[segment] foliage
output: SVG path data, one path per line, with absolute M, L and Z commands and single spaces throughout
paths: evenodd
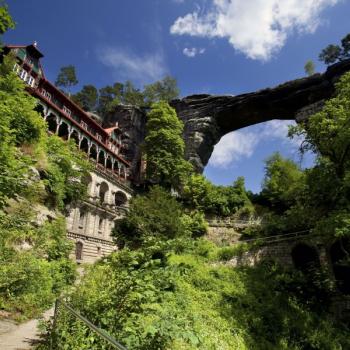
M 147 179 L 153 183 L 157 183 L 167 187 L 179 188 L 184 179 L 188 177 L 192 168 L 189 162 L 184 159 L 184 155 L 185 145 L 182 137 L 183 125 L 182 121 L 177 118 L 176 111 L 165 102 L 161 101 L 152 105 L 152 108 L 148 115 L 147 126 L 147 134 L 145 139 L 144 148 L 147 165 L 146 171 L 147 175 Z
M 91 85 L 84 85 L 81 91 L 72 96 L 72 100 L 82 107 L 85 111 L 93 111 L 97 108 L 98 96 L 98 92 L 95 86 Z
M 137 350 L 232 349 L 258 350 L 273 349 L 279 350 L 316 349 L 344 349 L 350 346 L 347 330 L 344 326 L 335 324 L 326 312 L 321 311 L 309 302 L 309 296 L 323 293 L 323 289 L 311 284 L 303 274 L 286 270 L 273 264 L 265 264 L 254 268 L 234 269 L 213 263 L 214 248 L 202 239 L 188 245 L 186 250 L 179 254 L 172 254 L 165 260 L 155 258 L 152 249 L 134 251 L 124 250 L 111 256 L 102 263 L 94 266 L 84 278 L 79 288 L 69 296 L 69 303 L 94 323 L 110 334 L 128 348 Z M 58 349 L 62 343 L 69 349 L 105 349 L 103 343 L 81 324 L 72 318 L 63 317 L 58 320 L 54 344 Z
M 76 75 L 75 68 L 72 64 L 67 66 L 61 67 L 61 68 L 56 79 L 55 84 L 57 87 L 61 87 L 67 90 L 67 91 L 70 96 L 70 88 L 78 84 L 78 81 Z
M 152 84 L 146 85 L 144 88 L 143 94 L 145 99 L 146 104 L 150 105 L 156 102 L 163 101 L 168 102 L 176 98 L 178 98 L 179 94 L 179 90 L 177 86 L 177 82 L 176 79 L 170 76 L 165 76 L 163 79 Z
M 56 137 L 48 137 L 46 125 L 40 114 L 35 111 L 37 104 L 35 98 L 28 94 L 23 83 L 12 70 L 14 62 L 12 56 L 6 56 L 0 66 L 0 218 L 0 309 L 8 311 L 15 317 L 34 317 L 51 305 L 54 299 L 67 285 L 72 283 L 75 277 L 75 267 L 68 257 L 72 247 L 66 236 L 66 225 L 58 209 L 63 209 L 65 204 L 82 198 L 86 189 L 81 180 L 89 168 L 88 161 L 80 154 L 72 143 L 67 143 Z M 42 205 L 50 202 L 52 211 L 46 218 L 39 218 L 49 210 Z
M 328 65 L 344 59 L 350 58 L 350 34 L 349 32 L 341 41 L 341 46 L 336 45 L 332 44 L 328 45 L 325 49 L 323 49 L 319 56 L 319 60 L 324 62 L 324 63 Z
M 171 239 L 175 239 L 184 235 L 189 231 L 186 228 L 185 222 L 182 218 L 183 214 L 181 206 L 172 196 L 159 186 L 155 186 L 144 196 L 140 195 L 132 198 L 128 214 L 123 218 L 117 221 L 113 232 L 119 244 L 124 244 L 131 247 L 138 247 L 153 244 L 157 241 Z M 190 220 L 189 225 L 193 225 L 192 220 Z
M 315 72 L 315 65 L 313 61 L 312 60 L 308 60 L 305 65 L 304 67 L 305 73 L 309 76 L 313 75 Z
M 83 198 L 86 193 L 86 186 L 82 180 L 86 176 L 88 171 L 91 169 L 91 165 L 85 157 L 85 155 L 77 149 L 73 141 L 66 142 L 57 136 L 52 136 L 47 139 L 47 153 L 48 163 L 47 167 L 42 170 L 42 175 L 45 180 L 48 192 L 47 204 L 51 206 L 60 208 L 62 210 L 64 206 Z
M 0 35 L 4 34 L 7 30 L 12 29 L 15 27 L 15 24 L 8 10 L 8 6 L 4 4 L 4 1 L 0 1 Z
M 185 204 L 190 207 L 204 212 L 207 214 L 212 214 L 222 216 L 226 216 L 239 213 L 242 214 L 244 213 L 250 215 L 254 211 L 245 189 L 244 178 L 240 177 L 234 182 L 232 186 L 215 186 L 203 176 L 198 174 L 193 174 L 185 183 L 182 192 L 182 197 Z
M 41 117 L 34 110 L 36 104 L 35 99 L 27 94 L 24 90 L 24 83 L 12 72 L 13 62 L 12 57 L 5 57 L 3 62 L 0 67 L 0 171 L 1 175 L 0 180 L 0 209 L 5 204 L 6 198 L 13 197 L 14 193 L 20 192 L 27 171 L 30 163 L 30 158 L 24 155 L 17 146 L 22 146 L 31 144 L 35 154 L 39 152 L 38 148 L 43 142 L 45 135 L 45 124 Z
M 53 301 L 62 290 L 75 279 L 75 266 L 68 258 L 73 245 L 66 239 L 65 221 L 61 217 L 51 222 L 47 222 L 39 228 L 36 224 L 36 213 L 31 207 L 28 201 L 24 201 L 13 205 L 9 208 L 10 212 L 6 213 L 0 212 L 0 309 L 4 309 L 13 313 L 19 313 L 21 317 L 35 317 L 43 310 L 51 306 Z
M 300 168 L 291 160 L 283 158 L 279 153 L 275 153 L 266 160 L 265 175 L 262 187 L 261 196 L 268 201 L 270 207 L 278 212 L 283 212 L 293 204 L 294 204 L 298 194 L 302 187 L 304 175 Z

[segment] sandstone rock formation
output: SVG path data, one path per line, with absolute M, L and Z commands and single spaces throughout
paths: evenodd
M 146 114 L 144 111 L 137 107 L 129 105 L 119 105 L 110 113 L 104 116 L 103 127 L 106 128 L 114 127 L 118 122 L 118 126 L 125 132 L 125 137 L 123 141 L 124 148 L 122 150 L 122 154 L 125 159 L 132 163 L 132 175 L 135 183 L 139 181 L 141 152 L 140 147 L 144 140 L 146 132 Z
M 289 120 L 301 120 L 312 114 L 321 107 L 324 100 L 332 96 L 334 92 L 334 85 L 341 75 L 350 70 L 350 60 L 346 60 L 329 67 L 325 73 L 287 82 L 274 88 L 270 88 L 251 93 L 234 96 L 195 95 L 172 101 L 171 105 L 175 108 L 179 117 L 185 124 L 184 136 L 186 144 L 186 156 L 194 165 L 197 171 L 202 172 L 210 157 L 215 144 L 219 141 L 221 137 L 230 132 L 248 126 L 274 119 Z

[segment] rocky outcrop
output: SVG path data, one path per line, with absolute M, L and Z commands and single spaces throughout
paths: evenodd
M 122 154 L 124 158 L 132 164 L 132 174 L 134 182 L 139 182 L 141 154 L 140 147 L 144 140 L 146 131 L 146 112 L 137 107 L 129 105 L 119 105 L 110 113 L 104 116 L 103 123 L 103 127 L 106 128 L 114 127 L 117 123 L 120 128 L 124 133 Z
M 195 95 L 172 101 L 171 105 L 175 108 L 179 117 L 185 123 L 184 136 L 186 144 L 186 156 L 194 165 L 197 170 L 202 172 L 212 153 L 215 144 L 219 141 L 221 137 L 230 132 L 245 127 L 274 119 L 289 120 L 302 120 L 321 108 L 324 100 L 331 97 L 334 92 L 334 85 L 341 75 L 350 70 L 350 60 L 346 60 L 329 67 L 325 73 L 287 82 L 274 88 L 270 88 L 251 93 L 234 96 Z

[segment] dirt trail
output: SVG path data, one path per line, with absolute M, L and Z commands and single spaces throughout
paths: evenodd
M 39 321 L 35 319 L 26 322 L 22 324 L 17 325 L 12 322 L 8 321 L 0 321 L 0 350 L 22 350 L 33 349 L 33 345 L 38 341 L 39 337 L 37 326 Z M 49 319 L 53 314 L 54 310 L 53 308 L 46 311 L 43 315 L 44 319 Z

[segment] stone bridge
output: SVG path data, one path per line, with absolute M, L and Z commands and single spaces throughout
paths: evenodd
M 194 165 L 197 171 L 202 172 L 212 153 L 215 145 L 225 134 L 245 127 L 275 119 L 300 121 L 321 108 L 325 100 L 331 97 L 334 93 L 335 84 L 344 73 L 350 70 L 350 59 L 330 66 L 323 74 L 315 74 L 310 77 L 290 81 L 273 88 L 269 88 L 255 92 L 233 96 L 195 95 L 172 101 L 171 105 L 175 108 L 179 117 L 184 123 L 184 137 L 186 145 L 186 156 Z

